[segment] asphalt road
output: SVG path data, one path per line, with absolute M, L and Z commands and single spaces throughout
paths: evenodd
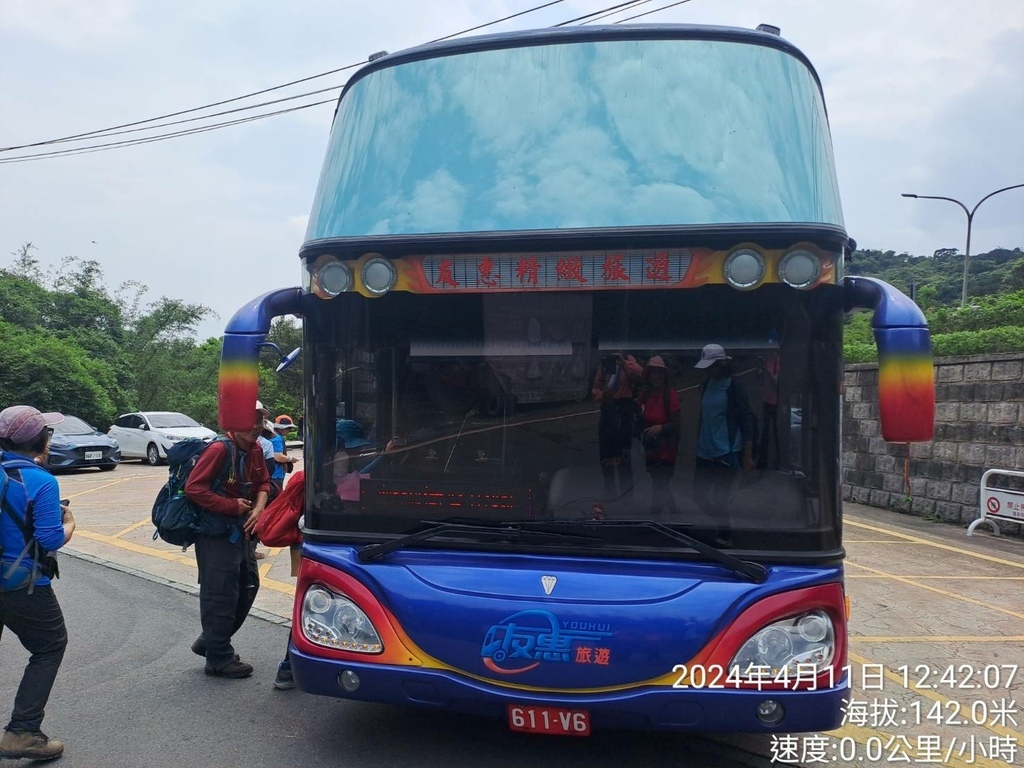
M 514 734 L 498 721 L 347 702 L 272 688 L 271 681 L 286 640 L 286 628 L 252 616 L 236 637 L 236 650 L 257 668 L 253 678 L 234 682 L 204 676 L 202 661 L 188 650 L 198 628 L 198 602 L 192 595 L 149 580 L 70 557 L 62 557 L 62 577 L 55 585 L 69 627 L 70 643 L 49 704 L 43 730 L 68 745 L 60 768 L 151 768 L 191 766 L 219 767 L 414 766 L 560 767 L 641 766 L 769 766 L 767 759 L 711 741 L 675 734 L 600 731 L 585 739 Z M 8 630 L 0 643 L 0 715 L 6 720 L 27 654 Z M 28 762 L 4 762 L 18 768 Z
M 208 679 L 188 647 L 199 628 L 194 555 L 152 538 L 150 507 L 167 469 L 126 462 L 113 473 L 86 471 L 59 476 L 62 495 L 71 498 L 79 528 L 61 559 L 65 576 L 56 586 L 70 624 L 72 640 L 43 729 L 69 744 L 62 766 L 248 766 L 531 766 L 767 766 L 774 754 L 779 765 L 875 768 L 900 763 L 998 768 L 1024 764 L 1024 620 L 1020 591 L 1024 580 L 1024 542 L 982 534 L 968 539 L 962 529 L 853 504 L 845 505 L 846 589 L 851 601 L 849 660 L 854 691 L 847 724 L 833 732 L 771 739 L 752 735 L 720 735 L 703 739 L 663 733 L 597 732 L 585 739 L 514 734 L 503 723 L 420 710 L 402 710 L 273 690 L 270 683 L 284 646 L 294 591 L 287 550 L 268 548 L 260 567 L 262 585 L 253 614 L 237 638 L 237 648 L 258 670 L 250 681 Z M 8 632 L 0 644 L 0 726 L 6 720 L 26 654 Z

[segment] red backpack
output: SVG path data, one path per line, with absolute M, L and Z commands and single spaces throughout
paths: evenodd
M 284 489 L 266 508 L 258 519 L 255 530 L 256 535 L 260 542 L 271 547 L 281 547 L 290 546 L 301 542 L 301 534 L 298 523 L 303 513 L 304 493 L 304 471 L 300 470 L 293 474 L 291 479 Z

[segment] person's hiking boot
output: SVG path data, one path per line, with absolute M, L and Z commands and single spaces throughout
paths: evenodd
M 246 678 L 252 675 L 254 669 L 251 665 L 236 659 L 219 669 L 205 668 L 205 673 L 210 676 L 220 677 L 232 679 L 237 679 Z
M 190 647 L 191 651 L 198 656 L 206 657 L 207 649 L 205 644 L 201 638 L 197 638 Z M 234 656 L 234 660 L 236 661 L 240 660 L 240 656 L 236 653 Z
M 275 679 L 273 683 L 273 687 L 278 690 L 288 690 L 296 687 L 289 661 L 282 661 L 278 667 Z
M 57 740 L 50 739 L 40 731 L 27 731 L 19 732 L 7 730 L 0 741 L 0 758 L 7 759 L 26 759 L 38 761 L 52 760 L 60 757 L 64 751 L 64 744 Z

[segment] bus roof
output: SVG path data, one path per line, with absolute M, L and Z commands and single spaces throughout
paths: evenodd
M 811 62 L 801 50 L 787 40 L 775 34 L 743 28 L 713 25 L 673 24 L 637 24 L 633 25 L 601 25 L 582 27 L 554 27 L 498 33 L 428 43 L 380 56 L 361 68 L 350 77 L 342 94 L 360 79 L 375 71 L 411 61 L 494 49 L 583 42 L 618 40 L 700 40 L 730 42 L 771 47 L 787 53 L 799 59 L 812 74 L 820 89 L 820 80 Z

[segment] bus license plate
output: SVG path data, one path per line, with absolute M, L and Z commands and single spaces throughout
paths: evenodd
M 102 458 L 102 451 L 86 451 L 84 456 L 85 460 L 98 460 Z
M 573 710 L 549 707 L 533 706 L 508 705 L 508 719 L 510 730 L 517 731 L 557 735 L 588 736 L 590 732 L 589 712 L 582 710 Z

